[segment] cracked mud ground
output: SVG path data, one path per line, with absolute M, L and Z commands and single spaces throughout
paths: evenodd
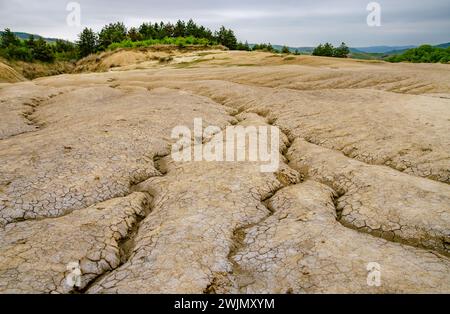
M 28 82 L 0 85 L 0 293 L 394 293 L 450 293 L 450 68 L 446 65 L 418 65 L 374 63 L 300 56 L 296 64 L 270 64 L 271 56 L 263 53 L 223 52 L 187 67 L 164 66 L 135 69 L 129 67 L 112 72 L 56 76 Z M 211 125 L 224 129 L 230 125 L 272 125 L 280 127 L 280 170 L 275 173 L 262 173 L 256 162 L 175 162 L 170 158 L 172 128 L 180 125 L 193 126 L 194 118 L 202 118 L 204 127 Z M 67 264 L 79 262 L 82 275 L 80 288 L 66 285 Z M 369 286 L 367 265 L 374 262 L 381 266 L 381 287 Z

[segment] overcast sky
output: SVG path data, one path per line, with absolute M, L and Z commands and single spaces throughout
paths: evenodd
M 403 45 L 428 43 L 436 44 L 450 41 L 450 0 L 377 0 L 381 7 L 381 27 L 368 27 L 366 20 L 369 13 L 366 8 L 370 0 L 249 0 L 196 0 L 76 0 L 81 6 L 81 27 L 69 27 L 66 22 L 67 13 L 66 6 L 71 1 L 61 0 L 0 0 L 0 28 L 10 28 L 15 31 L 20 31 L 38 34 L 48 37 L 54 37 L 74 40 L 83 27 L 90 27 L 98 31 L 105 23 L 122 21 L 128 26 L 136 26 L 145 21 L 172 21 L 192 18 L 197 22 L 214 30 L 224 25 L 235 30 L 238 39 L 252 43 L 261 42 L 268 42 L 293 46 L 314 46 L 321 42 L 329 41 L 336 45 L 343 41 L 352 46 L 395 45 Z

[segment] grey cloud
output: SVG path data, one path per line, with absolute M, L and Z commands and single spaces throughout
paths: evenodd
M 99 30 L 106 22 L 123 21 L 129 26 L 138 26 L 141 22 L 161 20 L 172 21 L 191 18 L 213 29 L 219 28 L 222 24 L 235 30 L 239 38 L 251 42 L 259 42 L 263 41 L 294 46 L 309 46 L 325 41 L 336 43 L 344 41 L 353 46 L 378 45 L 382 44 L 393 45 L 419 44 L 425 42 L 438 43 L 450 41 L 450 1 L 446 0 L 400 0 L 394 1 L 378 0 L 382 8 L 382 26 L 378 28 L 371 28 L 366 25 L 367 12 L 366 7 L 370 0 L 313 1 L 307 0 L 287 0 L 283 1 L 255 0 L 246 1 L 240 0 L 217 1 L 207 0 L 188 1 L 176 0 L 159 1 L 137 0 L 78 0 L 82 9 L 82 25 Z M 47 36 L 74 39 L 81 29 L 68 27 L 65 22 L 67 14 L 66 6 L 69 1 L 61 0 L 0 0 L 0 28 L 10 27 L 14 30 L 36 33 Z

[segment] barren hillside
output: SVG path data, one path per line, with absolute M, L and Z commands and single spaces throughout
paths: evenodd
M 183 52 L 121 51 L 82 61 L 75 71 L 84 72 L 0 85 L 0 293 L 326 293 L 450 293 L 450 66 L 441 64 L 396 64 L 304 56 L 287 56 L 260 52 L 196 51 Z M 280 169 L 274 173 L 261 173 L 259 162 L 174 161 L 171 155 L 173 128 L 182 125 L 192 127 L 196 118 L 203 119 L 203 126 L 275 126 L 280 128 Z M 80 264 L 81 285 L 77 287 L 66 284 L 70 263 Z M 370 263 L 377 263 L 381 268 L 381 286 L 370 286 L 367 281 Z M 217 140 L 221 133 L 208 140 Z

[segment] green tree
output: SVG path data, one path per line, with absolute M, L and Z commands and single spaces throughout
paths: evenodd
M 286 46 L 283 46 L 281 52 L 281 53 L 288 54 L 290 53 L 290 49 Z
M 68 41 L 57 39 L 59 40 L 56 40 L 54 47 L 55 52 L 61 52 L 59 53 L 66 52 L 76 50 L 76 48 L 74 44 Z
M 185 30 L 185 36 L 191 36 L 195 37 L 200 38 L 202 37 L 199 31 L 199 29 L 195 22 L 191 19 L 187 22 Z
M 317 56 L 325 56 L 332 57 L 334 53 L 334 49 L 335 50 L 332 44 L 328 43 L 327 43 L 323 45 L 321 44 L 314 49 L 312 55 Z
M 149 39 L 155 39 L 157 38 L 156 35 L 157 32 L 154 25 L 151 23 L 143 23 L 139 28 L 139 33 L 142 35 L 144 39 L 148 40 Z
M 0 50 L 0 54 L 4 57 L 8 59 L 25 61 L 30 63 L 33 59 L 32 52 L 29 48 L 22 46 L 10 45 L 6 48 L 4 48 Z
M 18 37 L 8 28 L 7 28 L 1 33 L 0 38 L 0 48 L 6 48 L 11 45 L 14 46 L 20 46 L 20 41 Z
M 332 57 L 334 53 L 334 48 L 332 44 L 328 43 L 326 43 L 323 47 L 323 56 L 325 56 Z
M 347 47 L 345 43 L 340 43 L 342 44 L 338 47 L 334 49 L 333 54 L 334 57 L 342 58 L 346 58 L 350 53 L 350 51 L 348 47 Z
M 143 37 L 139 31 L 134 27 L 133 27 L 129 29 L 128 34 L 128 38 L 132 41 L 134 42 L 139 41 L 143 39 Z
M 251 50 L 249 45 L 247 41 L 245 43 L 239 42 L 238 43 L 236 49 L 237 50 L 245 51 L 249 51 Z
M 100 32 L 98 36 L 99 44 L 101 48 L 101 49 L 105 50 L 113 43 L 117 43 L 126 40 L 127 36 L 127 30 L 124 24 L 120 22 L 116 22 L 118 23 L 111 23 L 105 26 Z
M 31 49 L 33 49 L 35 46 L 35 37 L 34 35 L 30 35 L 28 39 L 25 42 L 26 46 Z
M 80 57 L 85 57 L 97 51 L 98 43 L 98 39 L 97 35 L 92 29 L 86 28 L 79 34 L 79 38 L 77 42 L 78 51 Z
M 218 43 L 230 49 L 231 50 L 235 50 L 237 47 L 237 41 L 236 37 L 234 33 L 231 29 L 227 29 L 223 26 L 222 26 L 215 36 Z
M 174 27 L 173 37 L 182 37 L 186 36 L 186 25 L 184 21 L 178 20 Z
M 445 49 L 428 45 L 423 45 L 417 48 L 410 49 L 401 54 L 392 56 L 386 59 L 387 61 L 392 62 L 402 62 L 425 63 L 435 63 L 439 62 L 444 63 L 448 63 L 450 60 L 450 48 Z
M 39 38 L 36 42 L 35 40 L 35 45 L 33 49 L 32 48 L 32 53 L 33 59 L 45 62 L 50 62 L 54 61 L 54 57 L 53 52 L 50 46 L 46 42 L 43 38 Z
M 322 56 L 323 54 L 323 46 L 324 45 L 320 44 L 313 50 L 312 55 L 315 56 Z

